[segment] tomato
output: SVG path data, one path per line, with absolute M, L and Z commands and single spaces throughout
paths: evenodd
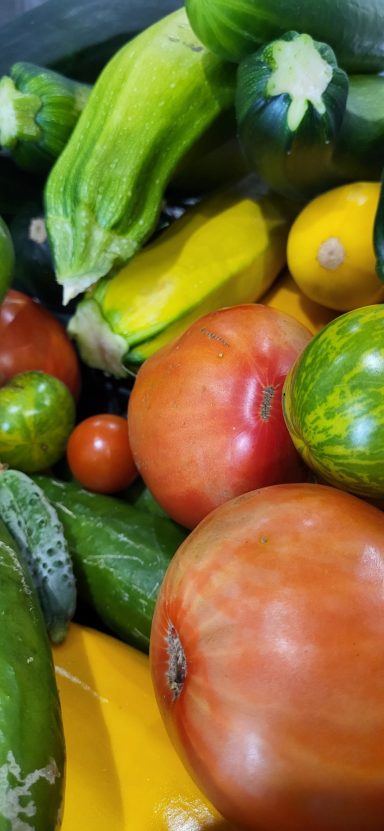
M 85 419 L 76 425 L 69 438 L 67 445 L 67 459 L 70 470 L 77 481 L 89 490 L 102 493 L 111 493 L 119 491 L 130 485 L 138 473 L 133 460 L 129 441 L 127 420 L 121 416 L 110 414 L 99 414 Z
M 66 384 L 76 399 L 80 389 L 80 366 L 76 351 L 64 327 L 58 319 L 42 305 L 24 293 L 11 289 L 7 293 L 0 307 L 0 385 L 18 373 L 31 370 L 41 370 L 58 378 Z
M 288 373 L 283 388 L 283 412 L 292 440 L 308 466 L 328 483 L 359 495 L 377 499 L 384 499 L 384 352 L 383 348 L 384 304 L 375 304 L 350 311 L 332 321 L 317 334 L 301 354 Z
M 359 498 L 325 485 L 304 483 L 272 486 L 249 493 L 224 504 L 205 518 L 178 549 L 165 575 L 156 604 L 151 633 L 150 660 L 157 701 L 171 739 L 198 785 L 219 811 L 239 829 L 261 831 L 382 831 L 384 811 L 384 514 Z
M 40 371 L 30 370 L 13 376 L 0 390 L 0 462 L 28 473 L 32 473 L 44 470 L 59 461 L 64 454 L 67 440 L 75 420 L 75 403 L 73 397 L 64 383 L 55 377 Z
M 183 335 L 154 354 L 140 367 L 130 396 L 128 414 L 130 441 L 136 465 L 146 485 L 167 514 L 185 527 L 192 528 L 211 510 L 228 499 L 254 488 L 280 482 L 301 480 L 305 475 L 304 467 L 285 426 L 281 404 L 282 385 L 289 368 L 311 338 L 309 331 L 291 316 L 259 304 L 245 304 L 221 309 L 196 320 Z

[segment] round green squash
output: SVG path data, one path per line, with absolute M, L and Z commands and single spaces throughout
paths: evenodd
M 58 379 L 41 371 L 27 371 L 16 375 L 0 389 L 0 463 L 27 473 L 42 471 L 59 461 L 65 452 L 67 440 L 75 422 L 75 402 L 66 385 Z
M 384 305 L 378 304 L 357 309 L 340 316 L 331 322 L 312 339 L 289 371 L 283 387 L 283 412 L 292 440 L 308 466 L 320 477 L 330 484 L 358 495 L 378 499 L 384 498 Z

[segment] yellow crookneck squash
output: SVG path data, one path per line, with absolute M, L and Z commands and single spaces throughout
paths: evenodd
M 67 755 L 66 790 L 62 831 L 233 831 L 200 792 L 185 770 L 165 732 L 154 696 L 147 656 L 110 636 L 72 622 L 66 642 L 52 648 L 62 708 Z

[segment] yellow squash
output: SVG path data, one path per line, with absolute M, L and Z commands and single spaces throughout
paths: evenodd
M 271 285 L 285 264 L 287 236 L 292 219 L 292 207 L 281 197 L 260 193 L 260 184 L 251 179 L 223 192 L 210 196 L 191 208 L 111 278 L 102 280 L 81 300 L 69 324 L 69 333 L 76 340 L 83 362 L 117 376 L 125 376 L 126 367 L 139 364 L 162 345 L 175 338 L 200 316 L 219 307 L 257 300 Z
M 62 831 L 232 831 L 232 827 L 225 822 L 197 788 L 182 765 L 165 732 L 153 693 L 147 656 L 109 636 L 72 622 L 66 642 L 52 648 L 61 702 L 67 751 L 67 780 Z
M 277 309 L 293 316 L 313 333 L 317 332 L 333 319 L 337 313 L 309 299 L 300 289 L 288 271 L 284 270 L 267 293 L 263 296 L 259 302 Z
M 380 186 L 379 182 L 354 182 L 329 190 L 316 197 L 303 208 L 290 228 L 287 247 L 287 260 L 289 269 L 294 279 L 305 295 L 313 301 L 340 312 L 384 301 L 384 285 L 376 274 L 373 235 L 374 222 L 379 198 Z

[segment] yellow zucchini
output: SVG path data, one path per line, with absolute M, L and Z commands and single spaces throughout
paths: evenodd
M 285 264 L 287 237 L 292 217 L 291 206 L 279 196 L 260 193 L 260 186 L 252 177 L 227 190 L 208 197 L 189 210 L 111 278 L 106 278 L 93 287 L 79 304 L 69 323 L 69 333 L 76 340 L 83 362 L 118 377 L 126 375 L 128 368 L 139 364 L 162 345 L 177 336 L 202 314 L 226 305 L 256 301 L 271 285 Z

